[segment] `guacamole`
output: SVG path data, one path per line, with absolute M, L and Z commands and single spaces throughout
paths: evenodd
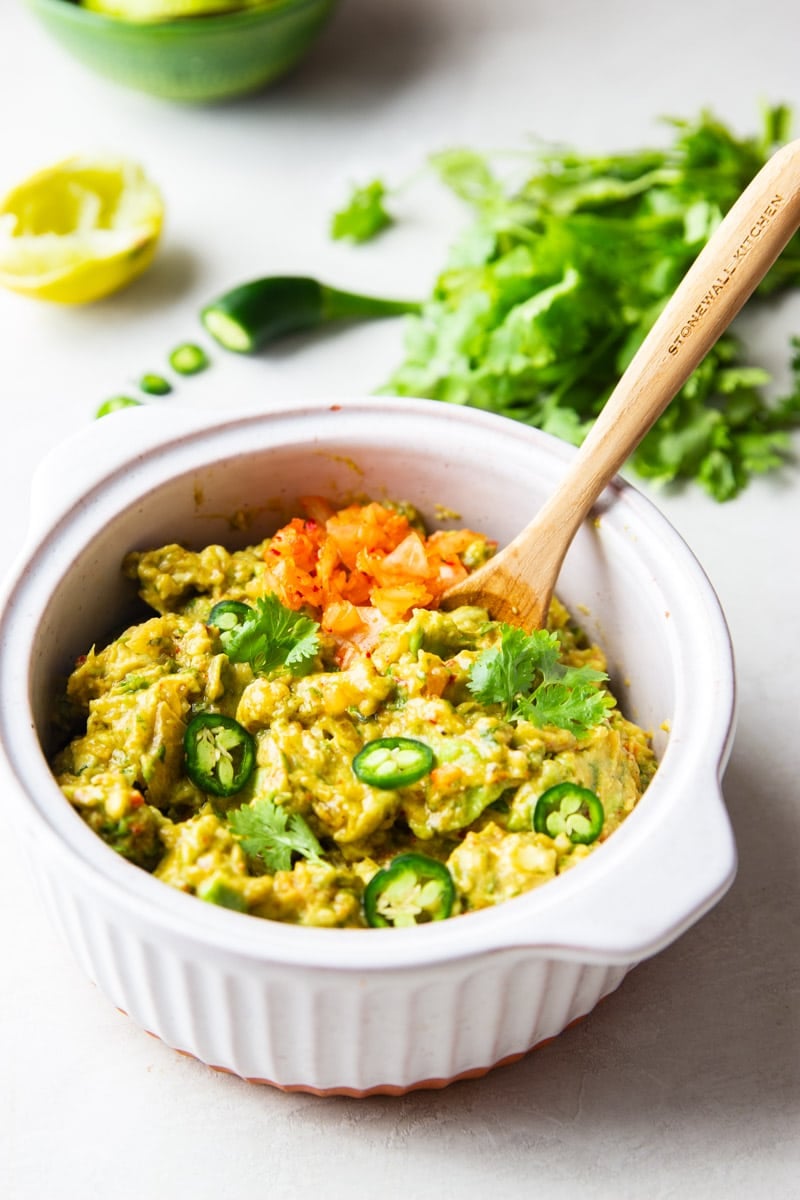
M 387 585 L 393 550 L 372 548 L 346 570 L 347 549 L 340 552 L 338 592 L 327 607 L 296 596 L 273 561 L 282 535 L 234 553 L 214 544 L 196 552 L 175 544 L 129 555 L 122 566 L 155 614 L 79 659 L 58 702 L 63 744 L 52 763 L 59 786 L 86 823 L 120 855 L 169 885 L 212 903 L 270 920 L 324 927 L 412 924 L 467 913 L 517 897 L 578 864 L 606 840 L 636 805 L 657 766 L 647 735 L 621 714 L 607 688 L 603 653 L 589 643 L 560 602 L 553 601 L 548 631 L 531 637 L 489 620 L 486 611 L 468 606 L 443 613 L 417 547 L 435 546 L 437 570 L 447 582 L 454 569 L 469 571 L 491 551 L 479 534 L 446 545 L 424 541 L 417 518 L 405 506 L 398 535 L 404 572 L 416 561 L 415 583 L 434 595 L 426 608 L 396 571 Z M 308 560 L 309 586 L 320 587 L 324 547 Z M 371 594 L 365 581 L 369 561 L 384 573 Z M 324 526 L 324 514 L 306 523 L 309 536 Z M 392 620 L 401 589 L 408 611 Z

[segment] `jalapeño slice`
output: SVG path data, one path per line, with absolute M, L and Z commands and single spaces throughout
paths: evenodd
M 590 790 L 570 782 L 563 782 L 548 789 L 538 798 L 533 815 L 534 831 L 554 837 L 565 832 L 572 842 L 578 844 L 590 844 L 596 840 L 602 830 L 604 818 L 603 806 L 597 795 Z
M 223 633 L 228 632 L 239 627 L 253 614 L 254 610 L 247 604 L 237 601 L 221 601 L 214 605 L 209 613 L 207 623 L 216 627 Z
M 202 712 L 193 717 L 186 729 L 184 737 L 185 770 L 190 779 L 203 791 L 219 797 L 229 797 L 240 791 L 250 777 L 255 764 L 255 743 L 250 733 L 235 719 L 215 712 Z
M 408 927 L 413 925 L 446 919 L 451 914 L 455 897 L 455 884 L 449 871 L 443 863 L 423 855 L 410 852 L 399 855 L 371 878 L 364 891 L 364 911 L 368 924 L 373 927 Z
M 398 788 L 414 783 L 429 773 L 434 765 L 434 755 L 429 746 L 418 740 L 405 737 L 388 737 L 374 740 L 366 744 L 353 760 L 352 769 L 359 780 L 371 786 L 384 789 Z
M 185 343 L 176 347 L 169 355 L 169 363 L 176 372 L 182 375 L 194 375 L 206 369 L 209 365 L 209 360 L 204 350 L 198 345 L 191 343 Z

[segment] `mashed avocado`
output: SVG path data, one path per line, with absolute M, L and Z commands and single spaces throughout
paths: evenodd
M 448 869 L 454 896 L 444 915 L 464 913 L 506 901 L 546 882 L 592 853 L 634 808 L 656 768 L 647 735 L 623 717 L 605 688 L 603 654 L 588 642 L 557 600 L 552 607 L 549 628 L 557 637 L 559 667 L 586 670 L 604 696 L 599 718 L 586 729 L 548 723 L 535 708 L 479 698 L 474 665 L 499 647 L 502 629 L 480 609 L 466 607 L 447 613 L 419 606 L 404 621 L 381 620 L 362 641 L 348 642 L 278 606 L 286 646 L 304 637 L 303 652 L 275 665 L 256 636 L 235 645 L 209 617 L 221 600 L 251 606 L 268 592 L 269 541 L 234 554 L 216 545 L 196 553 L 175 545 L 128 556 L 123 567 L 157 614 L 82 657 L 70 677 L 59 707 L 70 714 L 71 736 L 52 763 L 64 795 L 94 831 L 121 855 L 177 889 L 257 917 L 303 925 L 365 927 L 364 893 L 370 882 L 402 855 L 421 855 Z M 192 769 L 186 731 L 198 714 L 219 714 L 255 746 L 254 767 L 238 792 L 218 795 L 202 785 L 202 772 L 234 754 L 235 742 L 202 742 L 204 759 Z M 532 818 L 542 793 L 565 781 L 589 790 L 601 803 L 602 824 L 588 845 L 570 836 L 569 816 L 548 832 L 535 832 Z M 393 746 L 421 746 L 428 757 L 422 778 L 385 782 L 354 771 L 355 756 L 378 738 Z M 421 913 L 432 884 L 419 884 L 415 900 Z

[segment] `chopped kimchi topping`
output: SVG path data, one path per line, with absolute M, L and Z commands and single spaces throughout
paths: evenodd
M 461 556 L 480 542 L 490 554 L 493 546 L 484 536 L 467 529 L 437 531 L 429 536 L 419 533 L 404 512 L 377 502 L 353 504 L 336 511 L 326 499 L 312 495 L 300 501 L 307 518 L 294 518 L 274 534 L 265 551 L 266 570 L 265 583 L 286 607 L 297 610 L 307 605 L 316 611 L 323 629 L 337 638 L 367 648 L 375 642 L 384 624 L 406 621 L 414 608 L 437 608 L 444 592 L 470 573 Z

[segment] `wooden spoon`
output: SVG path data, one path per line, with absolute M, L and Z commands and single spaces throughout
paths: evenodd
M 443 608 L 469 604 L 487 608 L 492 617 L 530 630 L 544 625 L 558 574 L 570 544 L 596 499 L 733 319 L 800 225 L 800 143 L 799 139 L 779 150 L 764 166 L 724 218 L 668 302 L 614 390 L 556 490 L 533 519 L 506 547 L 469 577 L 445 592 Z

